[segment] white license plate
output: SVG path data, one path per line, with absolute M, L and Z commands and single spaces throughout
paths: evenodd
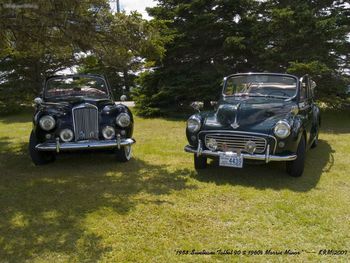
M 243 166 L 243 156 L 235 153 L 226 153 L 220 155 L 220 160 L 219 165 L 222 166 L 227 167 L 242 168 Z

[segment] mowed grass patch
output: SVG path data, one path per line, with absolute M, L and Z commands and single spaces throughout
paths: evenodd
M 264 165 L 248 165 L 242 170 L 219 168 L 212 162 L 207 170 L 197 173 L 193 168 L 193 157 L 183 152 L 185 143 L 185 121 L 135 118 L 135 136 L 137 143 L 134 148 L 134 159 L 128 163 L 117 163 L 113 155 L 104 153 L 61 154 L 55 163 L 40 167 L 33 166 L 27 153 L 28 141 L 31 125 L 30 113 L 0 118 L 0 261 L 19 262 L 26 260 L 38 262 L 79 262 L 83 261 L 128 262 L 216 262 L 238 261 L 255 262 L 259 261 L 282 262 L 311 261 L 348 261 L 349 257 L 328 257 L 306 252 L 317 252 L 321 249 L 350 249 L 350 207 L 350 182 L 349 178 L 350 164 L 350 118 L 348 113 L 324 113 L 319 147 L 308 152 L 304 177 L 292 178 L 285 174 L 283 162 Z M 296 250 L 303 252 L 298 256 L 177 256 L 174 252 L 178 249 L 215 251 L 219 249 L 253 250 L 257 249 Z

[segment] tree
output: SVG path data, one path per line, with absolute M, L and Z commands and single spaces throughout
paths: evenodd
M 258 71 L 288 72 L 297 74 L 308 73 L 316 76 L 319 81 L 321 91 L 325 93 L 329 92 L 328 88 L 339 84 L 339 79 L 343 79 L 345 69 L 349 64 L 349 44 L 347 37 L 349 30 L 349 13 L 340 1 L 269 0 L 265 1 L 243 0 L 234 1 L 222 0 L 197 0 L 193 1 L 177 0 L 161 0 L 157 6 L 148 10 L 156 21 L 167 21 L 168 28 L 162 31 L 162 36 L 173 39 L 166 46 L 167 51 L 163 60 L 158 62 L 156 69 L 141 77 L 141 88 L 137 90 L 137 106 L 141 114 L 149 115 L 165 113 L 166 108 L 178 109 L 180 105 L 187 104 L 194 100 L 209 101 L 217 98 L 221 90 L 220 86 L 222 77 L 226 75 L 239 72 Z M 330 80 L 327 84 L 321 85 L 326 80 Z
M 152 64 L 153 61 L 158 60 L 162 57 L 165 51 L 163 41 L 159 34 L 159 26 L 157 23 L 144 20 L 139 13 L 131 13 L 129 16 L 124 13 L 118 13 L 114 14 L 108 13 L 100 17 L 99 29 L 95 37 L 96 41 L 90 48 L 91 55 L 83 59 L 79 70 L 80 72 L 91 73 L 104 72 L 112 85 L 114 93 L 118 97 L 125 92 L 128 92 L 130 87 L 135 86 L 136 73 L 144 68 L 145 63 Z M 127 91 L 122 91 L 124 87 Z M 127 73 L 127 77 L 123 76 Z
M 16 107 L 18 103 L 27 101 L 40 92 L 45 77 L 67 68 L 81 65 L 80 70 L 87 73 L 109 73 L 114 84 L 121 86 L 118 76 L 122 71 L 135 71 L 140 70 L 145 62 L 160 59 L 164 51 L 161 40 L 157 31 L 157 23 L 143 20 L 139 14 L 135 13 L 128 15 L 124 13 L 112 14 L 107 0 L 61 1 L 37 1 L 31 0 L 24 5 L 18 4 L 9 4 L 0 9 L 0 79 L 0 108 L 11 110 Z M 128 79 L 129 83 L 122 83 L 129 86 L 133 81 L 132 73 Z M 10 107 L 11 103 L 14 107 Z

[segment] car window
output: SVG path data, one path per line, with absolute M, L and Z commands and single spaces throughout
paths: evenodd
M 286 98 L 292 97 L 296 94 L 297 88 L 297 82 L 295 78 L 288 76 L 282 75 L 254 74 L 249 75 L 236 75 L 228 78 L 226 81 L 223 93 L 226 96 L 238 96 L 243 94 L 247 96 L 273 96 L 277 97 Z
M 88 77 L 57 77 L 49 80 L 46 86 L 45 95 L 47 98 L 60 97 L 69 97 L 80 96 L 93 98 L 100 99 L 108 97 L 108 92 L 107 87 L 105 82 L 102 78 Z

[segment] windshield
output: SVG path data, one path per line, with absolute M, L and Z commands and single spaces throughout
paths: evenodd
M 55 98 L 78 97 L 86 97 L 94 99 L 105 99 L 109 97 L 108 90 L 106 83 L 103 78 L 95 77 L 91 76 L 75 76 L 73 77 L 57 77 L 50 79 L 47 83 L 45 93 L 45 98 Z
M 289 98 L 293 97 L 296 93 L 297 89 L 297 79 L 291 76 L 277 75 L 251 74 L 253 75 L 237 75 L 229 77 L 226 81 L 225 87 L 223 93 L 226 96 L 253 96 L 285 98 Z

